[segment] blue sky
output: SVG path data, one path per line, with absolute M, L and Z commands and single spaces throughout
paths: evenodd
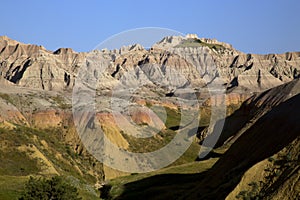
M 111 36 L 120 32 L 136 28 L 147 27 L 159 27 L 171 29 L 184 33 L 196 33 L 200 37 L 214 38 L 231 44 L 237 49 L 245 52 L 256 53 L 282 53 L 288 51 L 300 51 L 300 0 L 254 0 L 250 1 L 236 0 L 202 0 L 171 1 L 155 0 L 148 1 L 136 0 L 113 0 L 109 1 L 91 0 L 82 1 L 56 0 L 47 1 L 19 0 L 2 0 L 0 15 L 0 35 L 6 35 L 11 38 L 22 42 L 42 45 L 51 50 L 61 47 L 70 47 L 77 51 L 90 51 L 98 44 Z

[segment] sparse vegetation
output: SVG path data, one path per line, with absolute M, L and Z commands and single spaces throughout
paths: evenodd
M 0 93 L 0 98 L 1 98 L 12 104 L 14 104 L 14 102 L 10 95 L 9 95 L 5 93 Z
M 51 98 L 57 105 L 60 109 L 64 110 L 72 108 L 72 105 L 67 103 L 66 103 L 65 99 L 61 96 L 59 95 L 55 95 L 57 96 L 52 96 Z
M 299 160 L 298 156 L 294 153 L 297 151 L 297 147 L 296 147 L 291 143 L 286 147 L 282 150 L 276 154 L 268 158 L 267 159 L 267 163 L 264 169 L 264 175 L 263 179 L 250 182 L 248 185 L 250 189 L 240 191 L 236 197 L 237 199 L 248 200 L 264 199 L 278 189 L 281 184 L 286 181 L 286 178 L 291 175 L 294 170 L 297 169 L 297 165 L 299 164 Z
M 24 190 L 24 186 L 29 177 L 25 176 L 14 176 L 0 175 L 0 199 L 3 200 L 18 199 L 23 191 Z
M 262 196 L 261 195 L 259 192 L 259 184 L 255 182 L 252 182 L 248 184 L 251 188 L 250 190 L 246 191 L 244 190 L 240 192 L 239 193 L 236 197 L 237 199 L 248 200 L 257 200 L 261 199 Z
M 178 48 L 183 47 L 201 47 L 206 46 L 217 51 L 225 49 L 225 47 L 219 44 L 212 44 L 204 42 L 199 39 L 195 38 L 191 39 L 187 39 L 183 41 L 183 42 L 176 46 L 174 46 Z
M 19 134 L 17 130 L 8 130 L 1 128 L 0 129 L 0 143 L 2 147 L 0 150 L 0 175 L 9 175 L 20 176 L 29 175 L 29 174 L 38 172 L 40 170 L 39 167 L 38 163 L 36 159 L 30 159 L 26 153 L 18 150 L 18 147 L 22 145 L 23 144 L 28 144 L 29 142 L 28 135 L 24 134 Z
M 0 166 L 0 174 L 5 175 L 12 175 L 21 176 L 28 175 L 34 173 L 40 172 L 40 168 L 36 159 L 32 159 L 28 157 L 28 156 L 25 152 L 21 152 L 14 148 L 7 152 L 3 151 L 0 150 L 0 161 L 1 159 Z
M 175 132 L 171 130 L 165 130 L 158 132 L 156 137 L 144 138 L 137 138 L 126 134 L 122 134 L 122 135 L 126 140 L 129 144 L 129 150 L 132 152 L 139 152 L 139 153 L 155 151 L 169 143 L 173 138 L 175 136 Z
M 98 195 L 95 190 L 93 191 L 84 189 L 90 184 L 95 184 L 96 180 L 94 176 L 92 176 L 87 172 L 94 161 L 85 156 L 85 157 L 76 154 L 76 152 L 68 145 L 63 141 L 63 132 L 59 128 L 37 129 L 17 125 L 15 129 L 8 129 L 0 128 L 0 160 L 1 158 L 0 167 L 0 199 L 14 199 L 9 196 L 15 197 L 21 193 L 19 187 L 13 188 L 13 184 L 2 187 L 1 182 L 1 178 L 10 177 L 22 180 L 22 177 L 27 180 L 29 175 L 38 175 L 43 173 L 44 161 L 39 158 L 29 156 L 34 153 L 34 148 L 38 149 L 39 152 L 45 156 L 60 174 L 71 177 L 79 181 L 81 187 L 79 190 L 79 194 L 85 199 L 95 199 Z M 21 151 L 18 147 L 26 147 L 25 151 Z M 9 183 L 8 178 L 5 178 L 5 182 Z M 79 172 L 79 168 L 83 173 Z M 44 145 L 46 141 L 47 146 Z M 17 186 L 17 182 L 14 184 Z
M 194 118 L 196 116 L 186 116 L 183 118 L 182 118 L 180 109 L 172 109 L 168 107 L 164 107 L 153 105 L 149 103 L 145 104 L 163 121 L 165 120 L 165 125 L 167 129 L 176 129 L 177 126 L 177 130 L 181 124 L 186 124 Z M 166 116 L 164 116 L 165 114 Z M 166 119 L 164 118 L 166 117 Z

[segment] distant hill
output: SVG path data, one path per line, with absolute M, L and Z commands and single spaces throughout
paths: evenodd
M 78 53 L 69 48 L 62 48 L 53 52 L 47 50 L 41 46 L 20 43 L 5 36 L 0 37 L 0 75 L 4 78 L 20 86 L 50 90 L 60 91 L 72 88 L 79 69 L 81 67 L 86 67 L 86 60 L 95 59 L 100 59 L 108 61 L 101 66 L 106 73 L 100 72 L 99 66 L 94 69 L 90 69 L 93 65 L 89 66 L 89 70 L 93 70 L 97 80 L 104 83 L 98 87 L 105 88 L 111 88 L 119 82 L 128 87 L 141 82 L 145 85 L 163 88 L 168 91 L 187 87 L 198 88 L 204 87 L 209 84 L 219 87 L 224 86 L 230 91 L 234 90 L 239 91 L 262 91 L 292 80 L 300 76 L 300 52 L 290 52 L 283 54 L 271 54 L 265 55 L 247 54 L 236 50 L 230 45 L 216 40 L 187 36 L 187 37 L 175 36 L 170 36 L 153 45 L 152 49 L 146 50 L 141 45 L 134 45 L 122 48 L 118 50 L 109 50 L 95 51 L 84 53 Z

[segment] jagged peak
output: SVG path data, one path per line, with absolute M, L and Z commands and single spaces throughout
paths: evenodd
M 185 37 L 185 38 L 190 39 L 199 39 L 198 35 L 196 34 L 187 34 Z
M 10 38 L 8 36 L 4 35 L 2 36 L 0 36 L 0 40 L 10 40 Z
M 106 48 L 99 50 L 97 49 L 92 52 L 95 52 L 112 53 L 115 54 L 123 54 L 131 51 L 144 50 L 146 49 L 140 44 L 132 44 L 134 45 L 123 46 L 118 49 L 116 49 L 110 50 Z
M 12 45 L 23 44 L 19 42 L 8 37 L 9 36 L 3 35 L 5 36 L 0 36 L 0 43 L 2 47 L 4 42 L 6 43 L 3 45 Z
M 41 45 L 31 44 L 26 44 L 12 39 L 5 35 L 4 36 L 0 36 L 0 47 L 2 47 L 2 48 L 6 46 L 16 46 L 16 48 L 26 47 L 24 48 L 28 49 L 26 48 L 33 49 L 38 49 L 47 51 L 45 47 Z
M 233 48 L 232 45 L 224 42 L 221 42 L 216 39 L 203 38 L 199 38 L 201 39 L 199 40 L 208 44 L 212 44 L 221 45 L 227 48 L 233 49 L 231 48 Z
M 12 40 L 10 41 L 16 41 L 12 39 L 5 35 L 2 36 L 0 36 L 0 40 L 4 40 L 8 41 Z
M 165 37 L 161 40 L 153 45 L 152 48 L 158 48 L 158 49 L 162 48 L 162 49 L 166 48 L 170 48 L 175 47 L 175 46 L 180 44 L 185 38 L 184 37 L 179 35 L 180 36 L 167 36 Z
M 59 55 L 61 54 L 65 54 L 72 53 L 70 54 L 76 53 L 78 52 L 76 52 L 71 48 L 60 48 L 56 50 L 52 53 L 55 54 Z
M 144 47 L 140 44 L 132 44 L 134 45 L 123 46 L 119 49 L 121 52 L 125 52 L 137 50 L 144 50 Z
M 174 42 L 176 43 L 177 41 L 181 41 L 185 38 L 184 37 L 179 35 L 180 36 L 167 36 L 165 37 L 160 41 L 155 44 L 168 43 L 174 43 Z

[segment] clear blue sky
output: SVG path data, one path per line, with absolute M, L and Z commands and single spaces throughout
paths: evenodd
M 300 51 L 300 0 L 253 0 L 249 1 L 239 0 L 229 0 L 225 1 L 219 0 L 193 0 L 177 1 L 151 0 L 147 1 L 139 0 L 113 0 L 109 1 L 91 0 L 82 1 L 68 0 L 35 1 L 31 0 L 2 0 L 0 15 L 0 35 L 6 35 L 21 42 L 42 45 L 51 51 L 61 47 L 70 47 L 77 51 L 90 51 L 100 42 L 117 33 L 130 29 L 145 27 L 160 27 L 172 29 L 185 33 L 196 33 L 200 37 L 214 38 L 231 44 L 237 49 L 245 52 L 258 53 L 282 53 L 288 51 Z

